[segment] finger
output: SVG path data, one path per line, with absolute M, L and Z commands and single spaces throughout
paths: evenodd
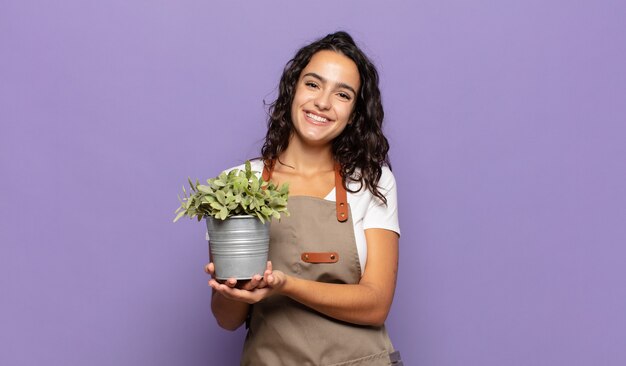
M 273 271 L 268 277 L 268 286 L 270 286 L 274 289 L 279 289 L 283 287 L 286 280 L 285 274 L 283 272 L 279 271 Z
M 233 291 L 237 289 L 235 289 L 227 286 L 228 285 L 222 284 L 217 284 L 217 285 L 214 289 L 216 293 L 218 293 L 223 297 L 227 299 L 239 301 L 243 301 L 237 297 L 233 295 Z
M 259 283 L 261 276 L 257 275 L 254 275 L 253 277 L 242 286 L 240 288 L 243 290 L 249 291 L 255 289 Z
M 266 275 L 263 277 L 262 277 L 257 286 L 257 289 L 261 289 L 267 287 Z
M 208 281 L 208 285 L 213 289 L 217 291 L 220 284 L 213 278 Z
M 263 288 L 268 285 L 265 283 L 265 279 L 259 274 L 255 274 L 252 278 L 249 285 L 246 289 L 250 291 L 251 291 L 258 288 Z
M 227 286 L 231 288 L 234 288 L 236 286 L 237 282 L 238 281 L 234 278 L 229 278 L 223 283 Z
M 231 287 L 226 284 L 220 284 L 218 283 L 215 289 L 220 295 L 228 299 L 238 301 L 246 301 L 248 300 L 244 294 L 250 292 Z
M 222 285 L 219 291 L 225 297 L 236 301 L 245 302 L 249 304 L 253 304 L 265 298 L 268 294 L 268 289 L 256 289 L 252 291 L 242 290 L 244 289 L 231 288 Z

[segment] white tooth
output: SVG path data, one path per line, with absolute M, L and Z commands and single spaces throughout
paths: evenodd
M 326 122 L 327 120 L 326 118 L 315 115 L 311 113 L 307 113 L 307 116 L 319 122 Z

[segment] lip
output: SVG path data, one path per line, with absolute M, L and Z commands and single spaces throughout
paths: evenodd
M 335 122 L 325 114 L 323 114 L 307 110 L 303 110 L 303 114 L 305 119 L 309 122 L 316 125 L 320 126 L 324 126 L 329 124 L 330 123 Z M 327 119 L 327 122 L 320 122 L 310 118 L 306 115 L 309 114 L 309 113 L 323 118 Z

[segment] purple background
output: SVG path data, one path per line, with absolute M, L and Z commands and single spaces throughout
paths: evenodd
M 14 0 L 0 2 L 0 216 L 0 365 L 236 365 L 244 333 L 219 330 L 210 313 L 207 278 L 202 269 L 208 257 L 202 225 L 188 220 L 172 225 L 179 189 L 188 176 L 206 179 L 257 154 L 266 125 L 262 99 L 272 100 L 283 65 L 301 45 L 334 30 L 347 29 L 378 65 L 387 115 L 386 126 L 399 191 L 402 234 L 399 282 L 388 328 L 407 365 L 626 365 L 626 38 L 626 5 L 621 1 L 319 1 L 305 4 L 289 1 L 87 1 L 39 2 Z

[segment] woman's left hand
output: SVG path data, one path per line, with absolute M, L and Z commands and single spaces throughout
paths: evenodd
M 270 296 L 280 290 L 284 285 L 287 280 L 287 276 L 281 271 L 273 271 L 271 262 L 269 260 L 262 279 L 258 274 L 240 288 L 235 288 L 236 282 L 234 279 L 229 279 L 224 283 L 220 283 L 213 279 L 209 280 L 209 285 L 217 292 L 228 299 L 254 304 Z

